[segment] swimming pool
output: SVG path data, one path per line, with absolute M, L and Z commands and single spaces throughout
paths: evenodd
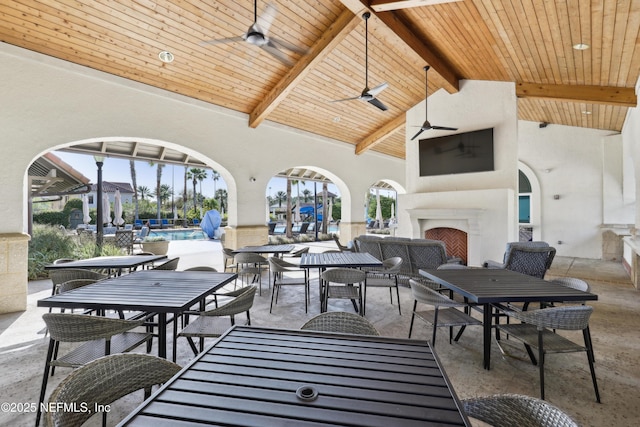
M 160 236 L 168 240 L 200 240 L 209 239 L 206 235 L 202 230 L 198 229 L 176 229 L 174 230 L 151 230 L 148 236 L 156 237 Z

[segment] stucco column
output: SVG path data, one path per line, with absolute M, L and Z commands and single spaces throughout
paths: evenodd
M 28 243 L 30 238 L 28 234 L 14 233 L 8 233 L 6 234 L 0 234 L 0 296 L 0 314 L 26 310 L 27 303 L 28 283 Z

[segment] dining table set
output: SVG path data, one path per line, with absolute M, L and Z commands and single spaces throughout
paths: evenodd
M 422 340 L 236 325 L 207 347 L 118 425 L 125 426 L 219 424 L 258 426 L 302 425 L 307 426 L 428 426 L 432 425 L 471 426 L 469 420 L 431 344 Z M 89 259 L 47 267 L 108 269 L 115 272 L 111 277 L 74 290 L 39 300 L 38 306 L 65 309 L 136 311 L 151 313 L 157 318 L 158 357 L 167 358 L 167 329 L 171 319 L 194 307 L 204 310 L 206 298 L 237 278 L 236 273 L 135 269 L 162 259 L 157 257 L 127 256 Z M 504 269 L 466 268 L 462 269 L 420 270 L 420 276 L 481 309 L 483 325 L 483 365 L 486 370 L 491 368 L 491 334 L 496 322 L 494 307 L 515 303 L 527 304 L 597 300 L 598 295 L 552 284 L 545 280 Z M 318 269 L 322 290 L 322 272 L 334 268 L 368 269 L 381 267 L 383 262 L 368 253 L 350 252 L 302 253 L 299 265 L 300 269 Z M 281 256 L 293 250 L 292 245 L 267 245 L 239 248 L 236 253 L 268 253 Z M 173 356 L 175 361 L 176 350 L 174 341 Z M 177 326 L 173 320 L 174 336 Z

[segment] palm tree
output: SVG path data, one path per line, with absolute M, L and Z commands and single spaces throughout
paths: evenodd
M 130 167 L 130 171 L 133 189 L 134 189 L 133 199 L 134 203 L 134 219 L 137 220 L 139 219 L 139 209 L 138 198 L 137 183 L 137 179 L 135 167 L 135 163 L 134 159 L 129 161 Z
M 142 200 L 146 200 L 147 197 L 151 195 L 151 192 L 149 188 L 145 186 L 140 186 L 138 187 L 137 188 L 137 193 L 139 193 Z
M 161 200 L 162 204 L 163 203 L 167 201 L 171 198 L 173 192 L 171 186 L 167 184 L 162 184 L 160 187 L 160 193 L 155 194 L 157 199 Z
M 328 186 L 327 181 L 323 182 L 322 195 L 322 232 L 323 234 L 327 234 L 327 216 L 328 208 L 327 204 L 328 198 Z
M 216 199 L 217 189 L 217 182 L 220 178 L 220 174 L 215 170 L 212 169 L 212 176 L 211 176 L 214 182 L 214 199 Z M 220 199 L 219 205 L 222 206 L 222 202 Z
M 228 198 L 227 190 L 223 189 L 218 189 L 215 194 L 215 199 L 219 200 L 219 208 L 221 212 L 224 211 L 222 210 L 227 211 L 227 196 Z
M 311 191 L 305 188 L 302 193 L 303 195 L 303 199 L 305 203 L 308 202 L 312 195 Z
M 300 205 L 300 191 L 299 187 L 301 183 L 304 187 L 306 185 L 305 181 L 296 180 L 292 180 L 291 183 L 295 185 L 296 185 L 297 191 L 296 205 L 299 213 Z
M 282 202 L 287 200 L 287 193 L 283 191 L 278 191 L 275 195 L 275 201 L 277 201 L 279 207 L 282 207 Z
M 206 170 L 197 168 L 190 168 L 187 173 L 187 178 L 192 179 L 194 197 L 193 198 L 194 206 L 193 204 L 194 210 L 197 210 L 197 185 L 198 181 L 204 180 L 207 176 Z
M 183 199 L 183 220 L 186 221 L 187 217 L 187 202 L 188 198 L 187 189 L 188 169 L 188 168 L 189 167 L 185 166 L 184 173 L 184 178 Z M 186 227 L 186 222 L 185 225 Z
M 156 188 L 155 193 L 156 195 L 161 194 L 161 187 L 162 169 L 164 168 L 165 164 L 149 162 L 150 167 L 157 166 L 156 179 Z M 162 200 L 159 198 L 157 198 L 157 219 L 160 220 L 161 218 L 161 212 Z
M 291 187 L 292 181 L 289 179 L 287 179 L 286 190 L 286 213 L 287 211 L 286 220 L 286 236 L 290 239 L 292 236 L 292 227 L 291 208 L 292 210 L 291 201 Z

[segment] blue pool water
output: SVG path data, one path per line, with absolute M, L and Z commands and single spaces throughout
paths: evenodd
M 178 229 L 176 230 L 154 230 L 150 231 L 149 235 L 154 237 L 159 236 L 163 237 L 168 240 L 202 240 L 207 239 L 206 234 L 202 230 L 198 229 Z

